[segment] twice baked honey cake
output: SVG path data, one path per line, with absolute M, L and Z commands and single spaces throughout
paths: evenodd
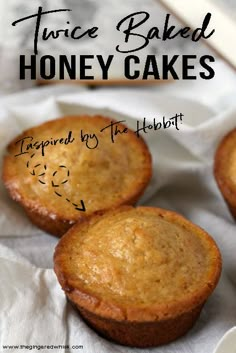
M 54 268 L 58 279 L 67 297 L 78 309 L 83 318 L 97 331 L 104 336 L 121 344 L 138 347 L 149 347 L 164 344 L 174 340 L 188 331 L 193 325 L 198 317 L 205 302 L 216 286 L 221 272 L 221 255 L 213 239 L 203 230 L 190 222 L 177 213 L 157 208 L 124 206 L 113 211 L 109 211 L 102 215 L 95 215 L 81 223 L 74 226 L 63 236 L 56 248 L 54 256 Z
M 151 161 L 151 156 L 145 142 L 123 124 L 102 116 L 69 116 L 47 122 L 41 125 L 28 129 L 18 136 L 9 144 L 3 165 L 3 181 L 11 197 L 22 205 L 32 222 L 40 228 L 54 235 L 61 236 L 75 223 L 96 213 L 125 204 L 134 204 L 143 193 L 151 177 L 152 172 Z
M 231 131 L 225 136 L 221 142 L 218 147 L 215 155 L 214 168 L 214 174 L 219 188 L 233 216 L 236 220 L 236 128 Z

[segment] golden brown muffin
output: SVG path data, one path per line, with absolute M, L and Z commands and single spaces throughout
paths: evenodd
M 111 140 L 111 128 L 103 129 L 115 120 L 100 116 L 74 116 L 53 120 L 25 131 L 8 145 L 8 155 L 4 158 L 3 173 L 3 180 L 12 198 L 22 205 L 32 222 L 42 229 L 54 235 L 61 236 L 75 223 L 95 213 L 99 212 L 125 204 L 134 204 L 142 194 L 151 177 L 151 157 L 145 142 L 124 125 L 120 123 L 116 125 L 119 131 L 125 131 L 114 136 L 114 142 Z M 91 134 L 86 144 L 85 134 Z
M 223 139 L 219 145 L 215 155 L 214 170 L 214 175 L 220 190 L 234 218 L 236 219 L 236 128 L 228 133 Z
M 157 208 L 124 206 L 120 208 L 101 215 L 96 215 L 85 221 L 72 227 L 62 238 L 56 248 L 54 256 L 54 268 L 59 281 L 68 298 L 78 309 L 83 318 L 96 330 L 104 336 L 121 344 L 138 347 L 145 347 L 161 345 L 176 339 L 191 328 L 199 315 L 203 305 L 216 286 L 221 272 L 221 258 L 220 253 L 214 241 L 205 231 L 188 221 L 177 213 Z

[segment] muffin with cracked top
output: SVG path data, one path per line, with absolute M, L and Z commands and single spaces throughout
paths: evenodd
M 45 231 L 58 236 L 62 235 L 74 224 L 95 213 L 123 205 L 136 203 L 144 191 L 150 180 L 152 172 L 151 156 L 145 142 L 123 124 L 109 118 L 101 116 L 87 116 L 83 115 L 65 117 L 47 122 L 38 126 L 30 128 L 14 139 L 8 146 L 8 152 L 4 159 L 3 170 L 3 181 L 11 197 L 22 205 L 32 222 Z M 111 136 L 111 123 L 114 131 L 113 142 Z
M 54 256 L 54 268 L 59 281 L 67 297 L 78 309 L 83 318 L 97 331 L 106 337 L 118 343 L 136 347 L 149 347 L 164 344 L 174 340 L 188 331 L 194 324 L 200 313 L 205 302 L 216 286 L 221 272 L 221 258 L 220 253 L 213 239 L 203 230 L 190 222 L 177 213 L 157 208 L 124 206 L 118 209 L 94 216 L 87 220 L 71 228 L 62 238 L 56 248 Z

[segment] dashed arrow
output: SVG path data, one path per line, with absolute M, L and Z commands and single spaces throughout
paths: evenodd
M 65 198 L 66 201 L 70 203 L 74 206 L 75 210 L 85 212 L 86 210 L 86 208 L 83 200 L 80 200 L 80 205 L 76 204 L 78 203 L 73 203 L 69 198 Z M 55 184 L 53 179 L 52 181 L 51 179 L 51 186 L 54 188 L 60 188 L 60 185 L 63 185 L 65 184 L 70 180 L 66 179 L 59 184 Z M 34 170 L 40 166 L 42 165 L 39 163 L 34 166 L 35 169 L 33 169 L 30 173 L 31 175 L 36 176 L 36 174 Z M 60 165 L 59 168 L 67 169 L 67 176 L 69 179 L 70 173 L 70 172 L 65 165 Z M 54 194 L 60 197 L 63 197 L 63 195 L 54 189 Z M 43 180 L 38 179 L 38 182 L 44 185 L 46 185 L 46 182 L 42 181 Z M 30 160 L 28 160 L 26 164 L 26 167 L 29 168 L 30 166 Z M 59 171 L 54 171 L 52 175 L 52 177 L 55 177 L 58 172 Z M 45 175 L 46 173 L 44 172 L 38 175 L 37 176 L 37 177 L 41 177 Z M 46 172 L 47 170 L 47 165 L 45 164 L 44 163 L 43 167 Z M 35 154 L 33 154 L 29 157 L 32 159 L 34 158 Z
M 86 210 L 85 204 L 84 204 L 83 200 L 80 200 L 81 204 L 81 208 L 79 207 L 77 207 L 74 209 L 85 212 Z

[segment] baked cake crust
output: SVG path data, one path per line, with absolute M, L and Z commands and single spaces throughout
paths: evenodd
M 236 128 L 231 131 L 223 138 L 218 147 L 215 154 L 214 167 L 214 173 L 216 181 L 221 192 L 225 200 L 232 215 L 236 220 Z
M 50 121 L 25 131 L 11 142 L 8 147 L 8 154 L 4 157 L 3 170 L 3 181 L 11 197 L 22 205 L 32 222 L 45 231 L 58 236 L 63 235 L 73 224 L 96 213 L 125 204 L 135 204 L 144 191 L 151 178 L 152 170 L 150 153 L 143 139 L 138 137 L 130 128 L 127 133 L 115 135 L 115 142 L 112 143 L 109 129 L 104 130 L 101 134 L 100 130 L 116 120 L 101 116 L 70 116 Z M 54 146 L 50 144 L 44 148 L 44 156 L 42 156 L 41 149 L 29 149 L 26 154 L 15 157 L 19 153 L 21 142 L 16 142 L 25 138 L 25 143 L 31 141 L 26 137 L 34 137 L 33 141 L 59 140 L 68 137 L 69 130 L 73 132 L 71 138 L 77 138 L 74 142 L 67 145 L 58 143 Z M 80 138 L 82 129 L 84 133 L 96 133 L 100 144 L 95 148 L 90 150 Z M 76 205 L 82 209 L 81 199 L 87 211 L 76 210 Z M 122 131 L 127 127 L 120 122 L 117 127 Z M 90 147 L 94 147 L 96 140 L 90 139 Z M 42 169 L 46 166 L 47 170 Z
M 221 272 L 221 258 L 220 253 L 214 241 L 205 231 L 188 221 L 177 213 L 161 209 L 149 207 L 137 207 L 124 206 L 120 208 L 92 217 L 88 220 L 76 225 L 67 232 L 60 241 L 56 248 L 54 256 L 54 268 L 59 281 L 68 298 L 78 309 L 80 313 L 90 325 L 103 335 L 122 344 L 139 347 L 155 346 L 169 342 L 182 335 L 193 326 L 205 302 L 216 286 Z

